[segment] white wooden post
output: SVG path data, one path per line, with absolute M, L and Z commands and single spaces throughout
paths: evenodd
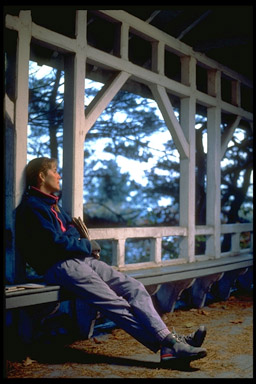
M 236 80 L 232 81 L 232 91 L 231 100 L 232 104 L 233 104 L 239 107 L 241 106 L 241 82 L 239 81 L 234 81 Z
M 165 44 L 162 42 L 158 41 L 152 43 L 152 70 L 159 74 L 164 75 L 164 70 L 165 50 Z
M 187 236 L 182 238 L 180 245 L 180 258 L 188 258 L 189 263 L 195 261 L 195 180 L 195 115 L 196 111 L 195 94 L 194 96 L 196 85 L 196 59 L 189 57 L 185 57 L 181 59 L 181 72 L 182 74 L 181 79 L 184 84 L 191 87 L 191 97 L 181 99 L 180 114 L 180 122 L 185 136 L 189 144 L 189 157 L 187 158 L 181 157 L 180 162 L 180 226 L 187 227 Z
M 128 55 L 129 45 L 128 47 L 129 41 L 129 26 L 127 23 L 123 22 L 122 22 L 121 26 L 120 39 L 120 56 L 125 60 L 129 60 Z
M 17 20 L 18 37 L 17 41 L 15 87 L 15 99 L 13 113 L 13 134 L 10 133 L 10 125 L 6 132 L 7 134 L 11 134 L 11 142 L 6 142 L 7 146 L 5 149 L 9 152 L 6 156 L 13 155 L 13 159 L 5 157 L 8 162 L 8 166 L 13 168 L 12 173 L 7 174 L 12 177 L 7 181 L 6 190 L 8 205 L 6 205 L 6 227 L 10 242 L 6 252 L 6 277 L 11 282 L 19 282 L 24 278 L 25 272 L 25 267 L 15 249 L 15 209 L 20 202 L 25 188 L 24 170 L 27 162 L 27 137 L 29 86 L 28 85 L 30 49 L 31 33 L 31 11 L 21 11 Z
M 85 79 L 86 53 L 86 29 L 87 11 L 77 11 L 76 25 L 77 43 L 77 47 L 75 56 L 68 56 L 65 61 L 65 82 L 64 105 L 64 123 L 63 146 L 63 206 L 70 215 L 83 217 L 83 181 L 84 159 L 85 120 L 84 111 Z
M 218 102 L 216 107 L 211 107 L 207 109 L 207 185 L 206 218 L 206 225 L 214 227 L 214 234 L 210 236 L 206 241 L 206 255 L 209 257 L 219 258 L 221 250 L 220 243 L 220 223 L 221 225 L 220 216 L 221 205 L 220 198 L 220 187 L 221 171 L 220 167 L 221 151 L 221 132 L 220 128 L 221 120 L 221 109 Z M 217 101 L 220 101 L 221 90 L 220 85 L 221 84 L 220 77 L 220 72 L 216 70 L 215 74 L 216 78 L 214 83 L 216 87 L 215 92 Z
M 126 240 L 122 238 L 119 238 L 117 241 L 117 246 L 116 250 L 117 254 L 116 256 L 117 262 L 117 267 L 123 267 L 125 264 L 125 244 Z
M 27 135 L 28 113 L 29 85 L 28 87 L 30 51 L 31 31 L 31 11 L 21 11 L 19 16 L 20 20 L 20 27 L 18 33 L 16 67 L 16 94 L 14 118 L 15 122 L 15 149 L 14 153 L 15 157 L 15 162 L 14 166 L 15 172 L 15 185 L 14 189 L 15 207 L 19 204 L 24 190 L 25 182 L 23 173 L 27 162 Z
M 162 238 L 160 237 L 155 237 L 157 238 L 152 238 L 150 241 L 150 261 L 152 261 L 156 263 L 156 264 L 160 264 L 162 260 Z

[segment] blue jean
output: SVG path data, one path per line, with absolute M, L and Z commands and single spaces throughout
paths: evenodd
M 57 284 L 72 292 L 78 297 L 93 307 L 115 323 L 118 327 L 124 330 L 149 349 L 155 352 L 160 349 L 160 342 L 157 333 L 162 330 L 167 328 L 154 307 L 150 296 L 141 282 L 116 270 L 104 262 L 91 257 L 88 257 L 83 259 L 77 258 L 70 259 L 57 263 L 48 270 L 45 276 L 47 284 Z

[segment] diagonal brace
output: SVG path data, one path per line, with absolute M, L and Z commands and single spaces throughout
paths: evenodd
M 189 145 L 184 134 L 181 126 L 178 121 L 176 117 L 171 103 L 166 91 L 164 87 L 157 85 L 151 85 L 151 90 L 156 101 L 163 116 L 167 126 L 172 136 L 181 158 L 189 158 Z
M 122 71 L 115 76 L 114 80 L 112 79 L 108 82 L 105 85 L 98 93 L 95 97 L 87 107 L 85 111 L 85 115 L 86 133 L 87 133 L 107 106 L 112 100 L 119 91 L 130 76 L 130 74 Z

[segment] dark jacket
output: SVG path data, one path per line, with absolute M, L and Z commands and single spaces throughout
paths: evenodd
M 55 207 L 58 201 L 58 197 L 46 194 L 35 188 L 31 187 L 26 193 L 21 203 L 16 210 L 16 242 L 17 248 L 26 262 L 40 275 L 44 274 L 48 269 L 58 261 L 74 258 L 83 258 L 91 255 L 91 245 L 90 241 L 84 238 L 80 238 L 80 234 L 72 224 L 71 217 L 59 206 Z

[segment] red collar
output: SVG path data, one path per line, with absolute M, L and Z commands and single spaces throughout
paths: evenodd
M 54 198 L 56 202 L 57 203 L 59 199 L 59 197 L 52 194 L 48 194 L 44 192 L 43 192 L 39 189 L 33 186 L 31 186 L 31 189 L 33 189 L 42 194 L 45 196 L 52 198 Z

